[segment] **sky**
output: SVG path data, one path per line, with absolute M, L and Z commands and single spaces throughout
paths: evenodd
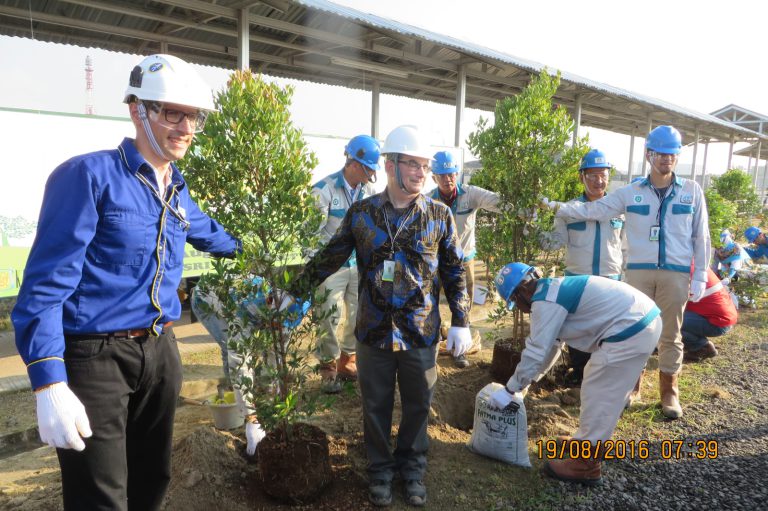
M 526 2 L 507 0 L 335 0 L 341 4 L 498 50 L 505 53 L 708 114 L 731 103 L 768 115 L 768 69 L 761 61 L 768 2 L 749 0 L 738 2 L 690 0 L 629 2 L 599 0 Z M 93 101 L 97 115 L 127 117 L 126 108 L 121 101 L 129 70 L 141 59 L 137 56 L 38 42 L 26 39 L 0 37 L 0 67 L 6 71 L 0 83 L 0 107 L 83 113 L 86 100 L 83 71 L 86 54 L 92 57 L 95 64 Z M 0 111 L 0 139 L 5 162 L 0 189 L 0 215 L 36 218 L 46 176 L 59 163 L 79 153 L 116 146 L 123 136 L 132 136 L 133 128 L 129 122 L 77 120 Z M 351 136 L 370 131 L 370 93 L 335 87 L 279 80 L 297 85 L 292 108 L 294 122 L 308 134 L 308 141 L 319 157 L 318 178 L 341 167 L 343 146 Z M 453 145 L 453 107 L 382 95 L 381 103 L 381 136 L 400 124 L 418 124 L 437 148 Z M 591 145 L 603 149 L 617 168 L 625 171 L 629 160 L 629 137 L 588 129 Z M 728 144 L 710 145 L 707 172 L 724 172 Z M 221 88 L 229 71 L 197 67 L 213 89 Z M 462 130 L 465 138 L 479 117 L 490 113 L 468 110 Z M 635 143 L 635 162 L 641 161 L 642 138 Z M 692 148 L 685 149 L 680 162 L 684 164 L 692 160 Z M 747 158 L 735 157 L 733 165 L 748 166 Z

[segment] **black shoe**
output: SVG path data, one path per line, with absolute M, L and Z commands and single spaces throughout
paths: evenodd
M 463 354 L 456 357 L 454 357 L 454 364 L 457 368 L 461 368 L 462 369 L 468 367 L 471 363 L 467 360 L 466 355 Z
M 427 500 L 427 492 L 425 486 L 421 480 L 411 479 L 405 481 L 404 496 L 406 503 L 412 506 L 420 507 L 425 505 Z
M 714 357 L 718 355 L 718 352 L 714 344 L 710 340 L 703 347 L 698 350 L 692 351 L 684 350 L 684 361 L 689 362 L 698 362 L 705 359 Z
M 370 482 L 368 489 L 369 491 L 368 498 L 371 503 L 378 507 L 388 507 L 392 502 L 391 481 L 383 480 L 374 480 Z

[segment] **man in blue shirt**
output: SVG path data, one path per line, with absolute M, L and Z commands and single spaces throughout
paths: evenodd
M 217 256 L 229 256 L 238 251 L 241 244 L 194 204 L 181 174 L 173 162 L 184 156 L 196 132 L 201 131 L 208 111 L 214 109 L 211 92 L 189 64 L 171 55 L 152 55 L 133 68 L 124 98 L 137 131 L 135 140 L 125 139 L 117 149 L 76 156 L 58 167 L 48 178 L 36 238 L 31 250 L 17 304 L 12 313 L 18 351 L 26 364 L 36 397 L 40 439 L 57 449 L 62 476 L 64 509 L 154 510 L 160 507 L 169 482 L 173 421 L 182 378 L 180 357 L 170 325 L 180 317 L 181 307 L 176 293 L 181 277 L 185 243 Z
M 744 247 L 744 249 L 754 262 L 761 264 L 765 262 L 765 259 L 768 259 L 768 238 L 757 226 L 751 226 L 746 229 L 744 235 L 748 242 L 754 245 L 754 247 Z

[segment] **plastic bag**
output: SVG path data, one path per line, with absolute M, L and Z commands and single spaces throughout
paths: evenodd
M 472 435 L 467 447 L 475 453 L 508 463 L 531 468 L 528 449 L 527 415 L 522 395 L 516 394 L 510 404 L 503 411 L 489 406 L 488 401 L 493 392 L 504 386 L 497 383 L 489 383 L 476 395 L 475 404 L 474 421 Z

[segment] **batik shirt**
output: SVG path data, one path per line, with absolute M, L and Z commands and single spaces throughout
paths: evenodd
M 458 240 L 455 223 L 450 211 L 445 205 L 420 195 L 401 214 L 394 210 L 386 191 L 352 204 L 333 238 L 307 264 L 302 279 L 303 288 L 314 287 L 340 268 L 352 252 L 356 251 L 359 279 L 359 300 L 355 335 L 359 342 L 381 349 L 400 350 L 429 347 L 439 340 L 440 322 L 437 293 L 438 279 L 442 281 L 452 314 L 451 326 L 466 327 L 469 323 L 469 304 L 464 281 L 463 255 Z M 384 266 L 393 266 L 394 270 L 391 281 L 386 278 Z

